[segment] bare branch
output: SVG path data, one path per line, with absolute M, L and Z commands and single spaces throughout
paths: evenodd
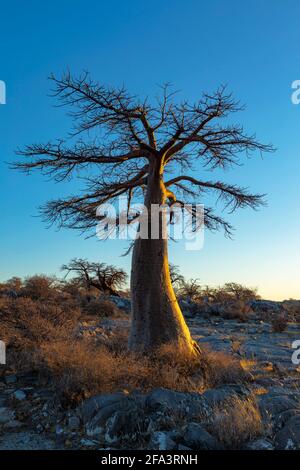
M 259 206 L 265 204 L 264 199 L 265 195 L 255 194 L 250 194 L 246 188 L 239 187 L 236 185 L 230 185 L 219 181 L 215 182 L 205 181 L 200 181 L 190 176 L 186 175 L 182 175 L 165 182 L 166 187 L 173 185 L 181 181 L 186 181 L 191 183 L 199 187 L 200 191 L 209 189 L 217 191 L 219 193 L 219 197 L 225 200 L 227 204 L 232 206 L 232 210 L 243 207 L 249 207 L 256 208 Z
M 257 207 L 263 203 L 263 195 L 249 193 L 249 189 L 217 181 L 202 181 L 183 173 L 193 171 L 194 162 L 211 169 L 241 163 L 241 153 L 248 155 L 253 151 L 268 152 L 273 150 L 272 146 L 263 144 L 253 136 L 245 133 L 242 126 L 229 124 L 226 117 L 243 109 L 222 86 L 213 94 L 203 94 L 201 99 L 193 104 L 184 101 L 179 103 L 169 85 L 162 86 L 162 95 L 152 103 L 147 100 L 141 100 L 127 92 L 124 87 L 118 88 L 107 87 L 91 80 L 88 72 L 75 79 L 69 72 L 59 79 L 52 76 L 54 87 L 54 95 L 58 98 L 60 105 L 70 107 L 74 128 L 68 143 L 61 139 L 56 143 L 34 144 L 16 152 L 25 159 L 15 163 L 12 167 L 27 172 L 37 169 L 57 182 L 75 177 L 86 183 L 83 191 L 76 195 L 51 201 L 42 208 L 41 213 L 51 223 L 57 223 L 59 227 L 76 228 L 85 232 L 93 229 L 97 221 L 96 208 L 109 201 L 113 203 L 120 196 L 127 196 L 127 208 L 129 213 L 132 201 L 140 197 L 148 197 L 150 176 L 165 179 L 167 174 L 175 173 L 174 177 L 165 182 L 165 196 L 171 205 L 176 199 L 176 195 L 170 192 L 169 187 L 173 185 L 181 194 L 182 198 L 191 197 L 195 198 L 210 190 L 216 192 L 218 199 L 222 199 L 234 210 L 240 207 Z M 213 213 L 211 209 L 206 209 L 206 225 L 213 230 L 222 227 L 228 234 L 232 228 L 224 220 Z

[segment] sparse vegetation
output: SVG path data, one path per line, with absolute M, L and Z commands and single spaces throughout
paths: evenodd
M 238 396 L 234 396 L 220 406 L 215 406 L 213 414 L 208 426 L 209 431 L 228 449 L 240 449 L 244 443 L 260 436 L 263 431 L 263 425 L 261 416 L 256 402 L 255 397 L 251 396 L 246 398 L 239 398 Z
M 288 322 L 286 315 L 283 313 L 281 313 L 277 315 L 273 315 L 271 322 L 272 328 L 274 333 L 279 333 L 283 332 L 287 328 Z
M 180 396 L 197 396 L 209 390 L 218 397 L 222 397 L 222 401 L 216 405 L 213 401 L 196 411 L 193 420 L 210 434 L 224 449 L 242 449 L 249 442 L 268 435 L 264 427 L 254 393 L 258 395 L 255 383 L 258 372 L 260 377 L 275 376 L 281 371 L 272 364 L 264 366 L 242 355 L 241 337 L 235 329 L 231 338 L 230 353 L 210 349 L 200 342 L 199 355 L 183 354 L 173 342 L 159 347 L 149 355 L 128 351 L 129 322 L 127 310 L 117 307 L 125 300 L 121 297 L 109 297 L 92 286 L 88 287 L 74 278 L 62 281 L 52 277 L 37 275 L 24 279 L 14 278 L 1 285 L 0 296 L 0 323 L 1 335 L 8 347 L 8 370 L 20 376 L 36 373 L 38 388 L 47 383 L 62 413 L 74 413 L 88 398 L 102 393 L 109 394 L 122 391 L 129 400 L 139 392 L 143 397 L 160 390 L 166 393 L 181 392 Z M 181 407 L 168 407 L 165 413 L 156 415 L 153 429 L 132 435 L 125 432 L 121 446 L 150 446 L 154 429 L 164 432 L 180 429 L 184 431 L 191 421 Z M 212 325 L 223 323 L 236 325 L 236 322 L 225 322 L 225 318 L 247 321 L 249 312 L 243 310 L 249 290 L 239 285 L 238 292 L 228 293 L 228 289 L 219 288 L 219 296 L 213 297 L 221 302 L 213 304 L 212 295 L 206 305 L 220 310 L 213 317 Z M 188 288 L 189 295 L 186 304 L 190 304 L 193 292 L 201 295 L 193 297 L 194 304 L 200 308 L 199 317 L 203 323 L 202 309 L 205 304 L 202 296 L 204 291 L 208 294 L 209 288 L 200 288 L 196 281 L 184 284 L 177 269 L 177 282 Z M 286 328 L 288 316 L 282 306 L 281 310 L 269 314 L 268 318 L 274 332 L 282 332 Z M 142 409 L 142 416 L 147 418 L 148 410 Z M 248 337 L 243 333 L 244 342 Z M 258 329 L 260 321 L 255 321 Z M 241 325 L 243 329 L 249 326 Z
M 76 301 L 68 296 L 57 298 L 49 296 L 47 301 L 35 300 L 23 297 L 16 299 L 2 298 L 0 305 L 0 324 L 3 337 L 14 352 L 13 359 L 24 367 L 38 369 L 55 381 L 62 396 L 73 402 L 87 396 L 101 392 L 110 392 L 121 389 L 131 390 L 138 388 L 146 391 L 156 387 L 161 387 L 184 391 L 200 391 L 208 387 L 224 383 L 240 382 L 248 378 L 237 360 L 222 353 L 212 353 L 204 350 L 199 357 L 180 354 L 177 348 L 172 345 L 164 345 L 151 358 L 127 352 L 128 331 L 115 330 L 107 336 L 86 338 L 79 335 L 78 323 L 83 314 L 109 316 L 119 313 L 117 308 L 111 301 L 99 299 L 87 302 L 83 310 L 76 306 Z

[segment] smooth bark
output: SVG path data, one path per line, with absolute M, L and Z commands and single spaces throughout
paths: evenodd
M 166 216 L 165 212 L 160 212 L 159 231 L 158 238 L 154 239 L 150 237 L 152 225 L 150 215 L 152 204 L 162 204 L 166 203 L 167 192 L 158 168 L 153 168 L 149 175 L 147 185 L 147 193 L 145 199 L 145 206 L 148 212 L 148 239 L 136 238 L 133 250 L 131 278 L 132 308 L 132 323 L 129 344 L 130 349 L 139 352 L 152 352 L 164 344 L 173 343 L 181 350 L 194 353 L 197 348 L 191 336 L 179 306 L 172 286 L 169 269 L 168 256 L 168 241 L 166 235 Z

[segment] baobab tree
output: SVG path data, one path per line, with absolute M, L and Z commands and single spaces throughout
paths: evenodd
M 66 272 L 66 276 L 71 273 L 75 274 L 75 278 L 89 290 L 93 287 L 97 289 L 105 294 L 119 296 L 117 290 L 123 286 L 127 279 L 127 275 L 125 271 L 112 265 L 108 265 L 105 263 L 89 262 L 88 260 L 79 258 L 73 258 L 68 264 L 64 264 L 61 268 L 61 270 Z
M 77 175 L 85 176 L 86 185 L 82 193 L 47 203 L 41 210 L 45 218 L 61 227 L 75 228 L 84 231 L 94 230 L 98 218 L 96 210 L 100 204 L 116 201 L 119 196 L 127 196 L 129 209 L 134 199 L 143 198 L 145 208 L 150 212 L 153 204 L 182 205 L 192 199 L 205 204 L 205 193 L 212 192 L 233 210 L 245 207 L 257 208 L 264 202 L 261 194 L 252 194 L 245 188 L 217 181 L 203 179 L 204 172 L 200 173 L 201 166 L 211 170 L 228 167 L 239 163 L 243 154 L 272 151 L 272 147 L 259 142 L 255 137 L 247 134 L 240 125 L 229 124 L 227 117 L 242 108 L 222 86 L 212 94 L 204 94 L 196 103 L 180 102 L 167 85 L 163 87 L 159 97 L 154 100 L 142 100 L 132 95 L 123 87 L 119 89 L 105 86 L 93 81 L 87 73 L 77 78 L 68 73 L 59 78 L 53 77 L 54 93 L 61 105 L 70 107 L 74 126 L 70 140 L 30 145 L 18 152 L 24 159 L 14 166 L 27 172 L 38 169 L 57 181 L 63 181 Z M 168 260 L 168 241 L 164 235 L 167 218 L 162 216 L 160 220 L 161 228 L 157 239 L 137 237 L 133 246 L 131 275 L 132 319 L 129 346 L 131 350 L 148 353 L 165 343 L 172 342 L 182 351 L 194 353 L 197 349 L 181 312 L 171 283 Z M 205 226 L 211 230 L 224 229 L 226 235 L 230 235 L 232 226 L 210 207 L 204 207 Z
M 173 287 L 180 287 L 184 282 L 184 277 L 181 273 L 178 266 L 171 263 L 169 263 L 169 269 L 171 281 Z

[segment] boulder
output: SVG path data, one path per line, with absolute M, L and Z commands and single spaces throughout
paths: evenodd
M 203 397 L 204 397 L 209 406 L 213 407 L 213 406 L 221 404 L 225 401 L 237 396 L 241 397 L 245 397 L 249 394 L 249 390 L 245 386 L 237 384 L 230 385 L 226 385 L 207 390 L 203 393 Z
M 183 435 L 183 441 L 185 445 L 195 450 L 219 450 L 224 448 L 223 445 L 210 434 L 209 434 L 201 424 L 192 422 L 187 425 Z
M 12 420 L 14 420 L 15 415 L 14 411 L 9 408 L 5 407 L 1 407 L 0 410 L 0 424 L 3 424 L 8 422 Z
M 160 411 L 163 412 L 174 411 L 186 414 L 191 418 L 200 414 L 207 412 L 208 406 L 203 395 L 196 393 L 185 393 L 161 388 L 153 390 L 146 398 L 145 406 L 147 411 L 154 412 Z
M 109 298 L 109 300 L 113 302 L 118 308 L 125 311 L 125 312 L 129 312 L 131 309 L 131 303 L 130 299 L 124 297 L 120 297 L 112 295 Z
M 274 445 L 268 440 L 264 439 L 260 438 L 262 439 L 257 439 L 250 442 L 245 445 L 244 449 L 247 450 L 274 450 Z
M 22 401 L 26 399 L 26 393 L 22 390 L 16 390 L 13 394 L 14 398 L 19 401 Z
M 277 431 L 283 428 L 286 423 L 292 418 L 295 416 L 300 415 L 300 410 L 298 409 L 290 409 L 285 411 L 284 411 L 275 416 L 274 421 L 274 427 Z
M 97 442 L 95 441 L 83 438 L 82 440 L 81 438 L 80 445 L 83 447 L 92 448 L 90 447 L 95 447 L 97 446 Z
M 165 432 L 158 431 L 154 432 L 147 448 L 151 450 L 158 450 L 163 451 L 168 450 L 172 450 L 176 448 L 176 444 L 172 439 L 170 436 L 170 433 L 166 432 Z
M 281 450 L 300 450 L 300 415 L 293 417 L 289 419 L 283 428 L 276 434 L 275 439 L 275 448 Z
M 68 427 L 71 431 L 75 431 L 79 429 L 80 427 L 80 421 L 79 417 L 75 416 L 70 416 L 68 419 L 68 424 L 67 422 Z
M 134 438 L 136 433 L 141 434 L 143 431 L 143 424 L 145 421 L 142 414 L 138 412 L 138 409 L 134 409 L 130 410 L 124 411 L 119 411 L 115 413 L 107 420 L 106 425 L 105 440 L 108 444 L 117 443 L 121 439 L 130 439 Z
M 14 375 L 6 375 L 4 379 L 6 384 L 13 384 L 17 382 L 17 377 Z
M 265 395 L 261 395 L 258 400 L 259 408 L 263 418 L 266 420 L 274 418 L 278 414 L 288 410 L 297 408 L 297 402 L 288 396 L 286 395 L 282 395 L 276 396 L 267 394 Z
M 114 436 L 122 426 L 126 428 L 126 420 L 125 416 L 127 416 L 128 424 L 128 429 L 130 425 L 132 417 L 135 416 L 135 422 L 137 422 L 139 415 L 143 416 L 141 406 L 138 406 L 136 400 L 126 397 L 101 408 L 96 414 L 86 425 L 86 429 L 87 435 L 91 437 L 99 435 L 105 432 L 107 433 L 108 439 L 111 439 L 110 443 L 115 440 Z M 115 419 L 108 424 L 109 419 L 116 415 Z M 137 412 L 138 409 L 139 414 Z
M 96 415 L 99 410 L 106 407 L 118 402 L 128 396 L 122 392 L 116 392 L 118 393 L 107 394 L 103 394 L 92 397 L 84 401 L 79 410 L 80 415 L 84 424 L 90 421 L 93 416 Z
M 4 426 L 3 426 L 5 430 L 12 431 L 17 430 L 23 426 L 23 423 L 15 419 L 12 419 L 4 424 Z

